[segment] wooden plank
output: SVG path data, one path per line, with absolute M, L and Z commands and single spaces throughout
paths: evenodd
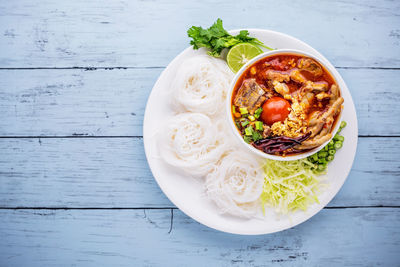
M 3 117 L 0 121 L 0 136 L 64 136 L 79 135 L 102 136 L 141 136 L 145 105 L 149 94 L 162 69 L 90 70 L 0 70 L 0 113 Z M 339 69 L 346 81 L 355 101 L 359 123 L 359 135 L 400 135 L 400 126 L 395 118 L 400 118 L 400 93 L 397 88 L 400 81 L 400 70 L 360 69 Z
M 50 138 L 40 139 L 32 138 L 12 139 L 0 139 L 0 207 L 174 207 L 161 191 L 155 181 L 148 167 L 145 157 L 141 138 Z M 400 149 L 400 138 L 360 138 L 357 155 L 353 168 L 348 179 L 337 196 L 328 206 L 332 207 L 355 206 L 400 206 L 400 159 L 394 156 Z
M 0 139 L 2 155 L 0 159 L 1 180 L 0 191 L 0 207 L 30 206 L 41 207 L 137 207 L 172 206 L 167 198 L 162 193 L 151 174 L 144 153 L 142 139 L 132 138 L 123 138 L 89 139 L 85 138 L 69 139 L 21 139 Z
M 165 210 L 29 210 L 0 210 L 0 265 L 5 266 L 45 266 L 130 266 L 134 265 L 151 266 L 202 266 L 206 263 L 211 266 L 327 266 L 399 266 L 400 228 L 400 210 L 395 208 L 367 208 L 365 209 L 346 209 L 324 210 L 308 221 L 294 228 L 274 234 L 258 236 L 239 236 L 216 231 L 199 224 L 177 210 L 173 211 L 173 223 L 171 229 L 171 210 Z
M 96 71 L 74 70 L 26 70 L 0 71 L 0 112 L 3 118 L 0 123 L 0 130 L 2 136 L 60 135 L 142 135 L 143 116 L 147 98 L 155 81 L 161 72 L 161 69 L 137 69 L 133 70 L 100 70 Z
M 258 28 L 271 29 L 292 35 L 308 43 L 328 57 L 336 66 L 369 67 L 400 67 L 400 30 L 399 25 L 400 5 L 399 1 L 359 1 L 345 0 L 340 2 L 325 0 L 317 2 L 298 0 L 287 2 L 245 0 L 237 1 L 184 1 L 180 0 L 166 1 L 114 1 L 100 0 L 82 1 L 78 0 L 58 2 L 47 0 L 33 3 L 28 0 L 19 1 L 1 1 L 0 6 L 0 50 L 8 52 L 0 54 L 0 67 L 61 67 L 84 66 L 164 66 L 190 43 L 185 31 L 192 25 L 210 26 L 218 17 L 224 19 L 226 29 L 243 28 Z

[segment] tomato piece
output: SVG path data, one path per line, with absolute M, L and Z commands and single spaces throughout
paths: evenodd
M 265 123 L 269 125 L 271 125 L 276 122 L 285 120 L 289 113 L 290 103 L 286 100 L 284 98 L 278 97 L 273 97 L 264 102 L 263 107 L 262 105 L 263 110 L 261 114 L 261 120 Z

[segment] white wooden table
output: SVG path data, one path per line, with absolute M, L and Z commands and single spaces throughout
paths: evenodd
M 395 1 L 220 1 L 104 1 L 56 1 L 2 0 L 0 7 L 0 266 L 232 266 L 400 266 L 400 119 L 400 1 Z M 305 41 L 325 55 L 338 69 L 347 83 L 355 101 L 359 123 L 359 145 L 352 171 L 342 190 L 328 206 L 307 222 L 286 231 L 264 236 L 241 236 L 222 233 L 199 224 L 180 212 L 162 193 L 151 174 L 144 155 L 142 139 L 142 125 L 145 103 L 155 81 L 170 60 L 188 45 L 186 30 L 192 25 L 209 26 L 219 16 L 227 29 L 242 28 L 262 28 L 284 32 Z

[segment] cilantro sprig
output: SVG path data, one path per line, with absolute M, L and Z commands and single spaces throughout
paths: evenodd
M 216 22 L 212 26 L 207 29 L 204 29 L 201 27 L 192 26 L 187 32 L 189 37 L 193 39 L 190 42 L 194 49 L 198 49 L 204 47 L 209 49 L 208 54 L 215 57 L 220 57 L 221 53 L 224 49 L 229 49 L 234 46 L 240 43 L 250 43 L 257 46 L 266 48 L 270 50 L 273 49 L 265 45 L 259 40 L 255 38 L 248 36 L 249 32 L 246 30 L 242 30 L 238 35 L 234 36 L 229 34 L 223 27 L 222 20 L 218 18 Z

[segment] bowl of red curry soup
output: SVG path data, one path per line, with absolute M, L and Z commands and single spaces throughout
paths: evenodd
M 341 116 L 343 108 L 343 101 L 337 81 L 336 72 L 329 64 L 323 64 L 321 60 L 310 54 L 301 51 L 290 49 L 280 49 L 261 54 L 247 62 L 238 72 L 231 83 L 226 105 L 229 123 L 235 135 L 244 146 L 248 149 L 262 157 L 277 160 L 295 160 L 307 157 L 321 150 L 333 137 L 339 129 Z

